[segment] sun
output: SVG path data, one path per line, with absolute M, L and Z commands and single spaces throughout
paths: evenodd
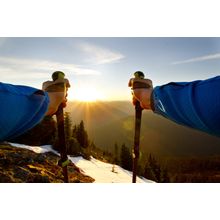
M 68 91 L 68 99 L 71 100 L 75 100 L 83 102 L 93 102 L 104 99 L 102 93 L 97 90 L 96 88 L 89 86 L 80 86 L 82 87 L 74 88 L 70 88 Z

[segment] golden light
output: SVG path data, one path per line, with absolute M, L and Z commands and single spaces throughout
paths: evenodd
M 97 90 L 96 88 L 89 86 L 80 86 L 82 87 L 74 88 L 70 88 L 68 91 L 68 100 L 75 100 L 83 102 L 94 102 L 99 100 L 103 100 L 104 97 L 103 97 L 102 93 Z

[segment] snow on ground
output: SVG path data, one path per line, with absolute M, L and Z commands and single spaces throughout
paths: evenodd
M 91 160 L 87 160 L 82 157 L 69 157 L 70 160 L 83 171 L 84 174 L 89 176 L 95 179 L 95 183 L 131 183 L 132 179 L 132 172 L 126 170 L 117 165 L 115 165 L 108 163 L 103 162 L 91 157 Z M 56 155 L 60 155 L 56 151 L 52 149 L 51 145 L 37 146 L 30 146 L 21 144 L 13 143 L 9 143 L 10 145 L 15 147 L 28 149 L 35 152 L 36 153 L 41 153 L 52 152 L 56 154 Z M 142 178 L 137 177 L 137 183 L 153 183 L 153 181 Z
M 81 157 L 70 157 L 70 158 L 74 164 L 83 170 L 85 174 L 90 176 L 95 179 L 96 184 L 97 183 L 131 183 L 132 179 L 132 172 L 126 170 L 117 165 L 114 165 L 114 170 L 112 170 L 113 168 L 113 164 L 107 163 L 102 162 L 94 158 L 91 158 L 91 160 L 86 160 Z M 137 178 L 137 183 L 153 183 L 153 181 L 148 180 L 144 178 L 143 179 L 138 177 Z
M 34 146 L 30 146 L 22 144 L 13 143 L 9 143 L 10 145 L 15 147 L 27 149 L 35 152 L 36 153 L 41 153 L 52 152 L 56 154 L 56 155 L 60 155 L 57 151 L 53 150 L 51 145 Z

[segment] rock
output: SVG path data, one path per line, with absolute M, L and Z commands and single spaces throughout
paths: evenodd
M 30 178 L 28 182 L 31 183 L 50 183 L 51 182 L 48 176 L 43 176 L 41 175 L 37 174 L 33 176 L 32 176 L 31 180 Z
M 1 172 L 0 173 L 0 183 L 13 183 L 14 182 L 10 175 L 5 174 Z
M 26 149 L 18 148 L 5 144 L 0 144 L 0 182 L 8 183 L 11 182 L 22 183 L 26 182 L 31 183 L 63 183 L 64 181 L 63 172 L 61 167 L 56 164 L 60 158 L 56 155 L 51 152 L 48 152 L 44 154 L 38 154 L 32 151 Z M 69 180 L 70 183 L 85 183 L 94 182 L 94 179 L 81 173 L 79 168 L 71 162 L 68 166 L 68 170 Z
M 7 158 L 0 158 L 0 167 L 8 166 L 10 164 L 10 160 Z
M 15 167 L 14 170 L 13 174 L 14 172 L 14 178 L 16 178 L 22 180 L 22 182 L 26 182 L 27 178 L 28 179 L 30 172 L 27 170 L 21 167 Z
M 47 159 L 45 154 L 38 154 L 35 159 L 36 162 L 41 163 L 42 163 Z

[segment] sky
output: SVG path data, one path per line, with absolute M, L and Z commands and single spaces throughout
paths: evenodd
M 10 37 L 6 38 L 0 37 L 0 78 L 1 82 L 30 86 L 40 88 L 43 81 L 51 80 L 51 74 L 55 71 L 60 70 L 65 73 L 71 84 L 69 95 L 69 100 L 81 99 L 85 99 L 91 96 L 97 99 L 110 101 L 115 100 L 130 100 L 131 96 L 128 86 L 128 82 L 135 71 L 140 70 L 144 72 L 146 78 L 150 78 L 155 86 L 161 85 L 173 81 L 190 81 L 209 78 L 220 74 L 220 38 L 169 38 L 161 37 L 155 38 L 151 37 L 102 37 L 70 37 L 66 38 L 60 37 Z

